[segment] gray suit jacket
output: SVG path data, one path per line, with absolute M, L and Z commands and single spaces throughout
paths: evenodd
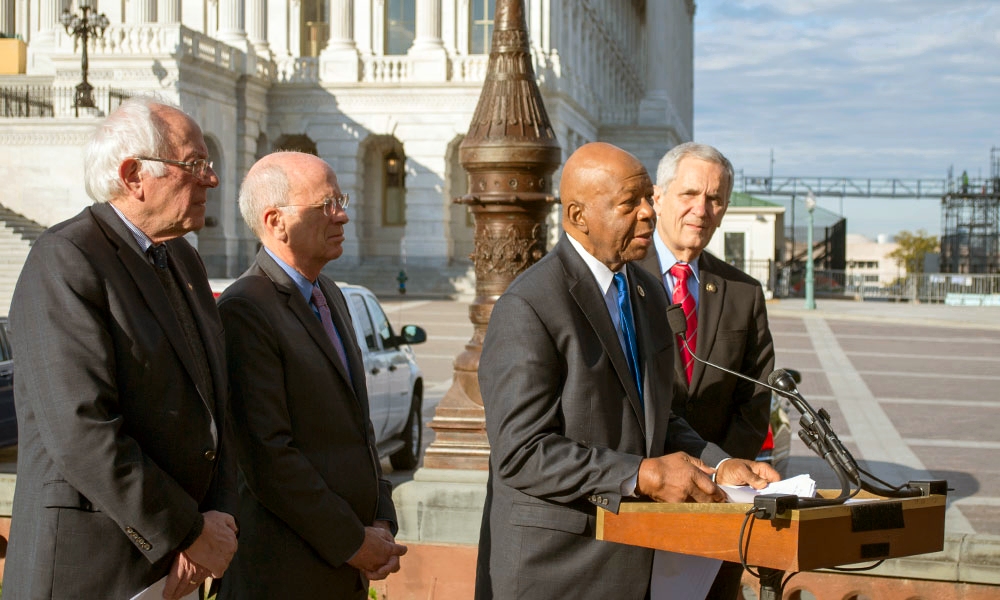
M 285 271 L 261 248 L 254 265 L 218 299 L 226 334 L 234 427 L 237 441 L 240 482 L 241 545 L 223 582 L 219 598 L 367 598 L 367 584 L 357 570 L 345 563 L 361 547 L 365 527 L 380 519 L 396 523 L 390 484 L 382 478 L 370 417 L 363 360 L 343 294 L 332 281 L 321 275 L 319 282 L 343 341 L 350 366 L 349 377 L 317 317 Z
M 670 413 L 673 346 L 671 337 L 657 334 L 667 327 L 665 313 L 668 301 L 658 280 L 630 264 L 627 269 L 644 384 L 644 408 L 602 295 L 591 273 L 564 235 L 553 251 L 515 280 L 494 307 L 484 343 L 479 374 L 491 449 L 490 473 L 479 548 L 476 591 L 477 599 L 553 598 L 642 599 L 649 584 L 652 550 L 594 540 L 597 506 L 617 512 L 622 501 L 621 485 L 637 473 L 641 459 L 683 449 L 713 465 L 726 456 L 719 448 L 700 439 L 683 420 Z
M 197 322 L 213 379 L 215 403 L 210 407 L 195 382 L 194 360 L 161 283 L 129 231 L 108 205 L 95 205 L 44 233 L 32 247 L 13 296 L 10 321 L 18 363 L 15 398 L 19 429 L 18 474 L 3 591 L 5 598 L 128 598 L 165 575 L 179 545 L 193 540 L 202 512 L 213 509 L 235 514 L 235 472 L 226 430 L 227 397 L 222 328 L 203 267 L 194 249 L 183 238 L 167 242 L 173 266 Z M 213 413 L 218 432 L 218 447 L 209 431 Z
M 774 365 L 774 351 L 772 337 L 769 330 L 764 297 L 759 281 L 708 253 L 703 251 L 699 258 L 700 284 L 696 356 L 758 380 L 766 380 Z M 690 388 L 686 383 L 677 349 L 675 365 L 673 411 L 684 418 L 703 438 L 719 445 L 729 454 L 738 458 L 753 459 L 757 456 L 767 432 L 770 410 L 770 392 L 765 388 L 695 361 Z M 654 247 L 638 264 L 663 282 L 658 258 Z M 668 327 L 659 334 L 673 338 Z

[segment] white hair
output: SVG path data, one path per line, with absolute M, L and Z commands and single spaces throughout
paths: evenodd
M 95 202 L 107 202 L 123 194 L 125 188 L 119 177 L 119 167 L 125 159 L 137 156 L 161 156 L 169 150 L 169 141 L 165 133 L 165 125 L 156 113 L 156 108 L 162 106 L 180 111 L 180 108 L 161 98 L 149 95 L 132 97 L 125 101 L 102 122 L 97 127 L 86 144 L 84 152 L 84 175 L 86 191 Z M 139 170 L 156 178 L 166 175 L 166 165 L 152 161 L 142 161 Z
M 677 145 L 667 152 L 659 162 L 656 174 L 657 178 L 656 184 L 661 188 L 666 189 L 676 176 L 677 166 L 684 157 L 691 157 L 717 164 L 723 167 L 727 177 L 725 193 L 724 197 L 728 204 L 734 184 L 734 171 L 731 162 L 720 152 L 712 146 L 690 142 Z
M 290 180 L 281 163 L 276 163 L 253 168 L 244 180 L 239 190 L 239 208 L 244 221 L 255 235 L 260 239 L 262 234 L 262 215 L 267 208 L 285 205 L 291 188 Z

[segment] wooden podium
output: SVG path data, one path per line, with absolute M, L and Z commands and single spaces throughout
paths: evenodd
M 749 542 L 744 538 L 747 565 L 762 567 L 762 599 L 766 597 L 763 578 L 766 569 L 772 584 L 776 571 L 780 594 L 781 573 L 785 571 L 802 571 L 940 551 L 944 543 L 945 496 L 938 495 L 901 499 L 883 498 L 862 492 L 852 502 L 840 505 L 797 509 L 780 513 L 772 520 L 752 520 L 752 531 L 748 522 Z M 750 504 L 715 504 L 630 502 L 621 504 L 618 515 L 599 508 L 597 516 L 597 539 L 740 563 L 738 547 L 740 531 Z M 821 496 L 835 497 L 838 492 L 820 491 Z

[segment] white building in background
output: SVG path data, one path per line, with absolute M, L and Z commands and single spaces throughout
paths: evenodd
M 467 191 L 457 152 L 476 105 L 487 64 L 494 0 L 0 0 L 0 31 L 27 44 L 27 72 L 0 76 L 1 88 L 70 89 L 80 81 L 80 52 L 58 21 L 63 9 L 77 10 L 81 3 L 91 2 L 111 23 L 103 38 L 89 43 L 90 78 L 102 109 L 74 118 L 70 99 L 55 100 L 55 116 L 11 118 L 0 109 L 0 204 L 45 226 L 69 217 L 89 203 L 82 186 L 82 143 L 107 104 L 101 90 L 114 87 L 133 93 L 154 91 L 178 103 L 200 123 L 222 184 L 210 194 L 209 224 L 195 239 L 212 277 L 236 277 L 251 261 L 257 245 L 238 214 L 238 183 L 257 158 L 279 147 L 313 151 L 333 165 L 341 186 L 352 198 L 345 251 L 333 274 L 381 288 L 395 286 L 394 276 L 405 260 L 411 290 L 439 291 L 467 277 L 473 232 L 466 208 L 450 202 Z M 631 150 L 652 170 L 666 149 L 692 138 L 694 0 L 526 0 L 528 27 L 537 78 L 564 157 L 585 142 L 604 140 Z
M 861 234 L 846 234 L 846 276 L 857 285 L 862 286 L 869 292 L 876 292 L 889 285 L 906 275 L 906 267 L 887 255 L 899 248 L 897 243 L 888 241 L 888 237 L 882 233 L 874 241 Z

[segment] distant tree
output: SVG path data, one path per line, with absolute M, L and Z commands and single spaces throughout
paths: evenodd
M 895 260 L 897 265 L 905 267 L 907 274 L 918 274 L 923 272 L 926 254 L 938 251 L 939 243 L 937 236 L 930 236 L 923 228 L 914 233 L 905 230 L 898 233 L 895 237 L 897 248 L 885 256 Z

